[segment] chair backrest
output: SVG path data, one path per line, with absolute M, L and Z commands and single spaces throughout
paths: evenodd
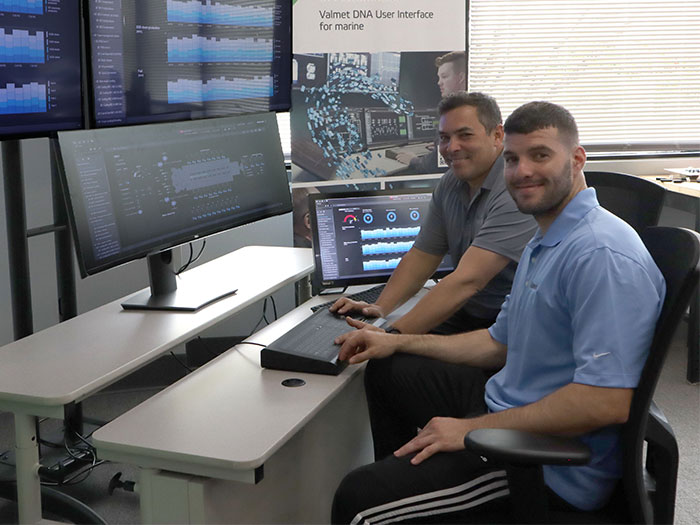
M 652 227 L 641 232 L 641 237 L 665 279 L 667 291 L 662 309 L 656 328 L 648 357 L 633 397 L 629 418 L 622 429 L 624 486 L 628 509 L 634 523 L 655 523 L 659 521 L 654 503 L 647 495 L 644 479 L 643 445 L 653 396 L 667 352 L 677 327 L 685 312 L 700 277 L 700 234 L 683 228 L 667 227 Z M 673 511 L 673 500 L 668 508 L 663 513 L 672 521 Z M 671 499 L 675 498 L 675 470 L 672 483 Z M 675 447 L 675 440 L 671 432 L 670 437 Z
M 648 226 L 657 226 L 663 206 L 666 191 L 661 185 L 649 180 L 631 175 L 620 173 L 596 171 L 585 171 L 587 185 L 596 189 L 598 200 L 602 206 L 624 220 L 639 232 Z

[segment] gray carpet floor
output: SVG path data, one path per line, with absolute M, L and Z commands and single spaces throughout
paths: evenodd
M 655 400 L 665 413 L 676 434 L 680 449 L 680 467 L 678 481 L 675 523 L 679 525 L 697 525 L 700 521 L 700 385 L 689 385 L 685 379 L 686 356 L 685 337 L 685 323 L 676 336 L 657 389 Z M 172 356 L 166 356 L 105 391 L 86 400 L 83 404 L 85 416 L 105 420 L 110 420 L 146 399 L 164 386 L 177 380 L 185 371 Z M 61 489 L 89 506 L 111 524 L 139 524 L 138 496 L 134 493 L 117 490 L 112 495 L 108 494 L 109 481 L 118 471 L 122 473 L 122 480 L 137 480 L 138 471 L 131 466 L 107 463 L 94 469 L 88 478 L 76 485 Z M 11 414 L 0 412 L 0 452 L 11 449 L 13 441 L 13 419 Z M 17 523 L 16 504 L 0 499 L 0 524 Z M 42 434 L 51 432 L 50 425 L 56 422 L 42 423 Z M 0 479 L 5 479 L 12 473 L 0 467 Z

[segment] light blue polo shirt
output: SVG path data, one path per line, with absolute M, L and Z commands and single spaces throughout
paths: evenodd
M 665 295 L 665 280 L 636 232 L 629 225 L 600 206 L 593 188 L 589 188 L 576 195 L 552 224 L 544 236 L 538 230 L 523 252 L 511 290 L 495 323 L 489 330 L 492 337 L 508 347 L 506 365 L 487 382 L 485 402 L 492 412 L 533 403 L 572 382 L 594 386 L 632 388 L 637 386 Z M 611 426 L 580 437 L 592 450 L 591 463 L 581 467 L 544 467 L 545 483 L 573 506 L 591 511 L 604 505 L 621 474 L 621 452 L 619 446 L 619 426 Z

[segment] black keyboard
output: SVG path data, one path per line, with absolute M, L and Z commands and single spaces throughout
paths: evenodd
M 375 303 L 385 286 L 385 284 L 381 284 L 365 290 L 345 296 L 356 301 L 363 301 L 370 304 Z M 335 300 L 310 307 L 315 312 L 323 308 L 327 308 L 334 304 Z
M 261 365 L 265 368 L 292 371 L 333 375 L 338 375 L 348 364 L 337 359 L 340 346 L 334 344 L 334 340 L 337 336 L 352 330 L 343 317 L 333 315 L 327 308 L 317 311 L 311 316 L 269 345 L 261 351 Z

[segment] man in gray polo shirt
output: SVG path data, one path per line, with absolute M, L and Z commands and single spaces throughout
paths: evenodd
M 414 295 L 435 271 L 446 253 L 457 263 L 454 271 L 443 279 L 410 311 L 394 323 L 393 329 L 403 333 L 455 333 L 487 327 L 495 320 L 505 296 L 509 291 L 521 252 L 534 233 L 536 224 L 532 217 L 521 214 L 505 188 L 503 177 L 503 131 L 500 111 L 493 97 L 480 93 L 458 92 L 443 98 L 439 106 L 440 151 L 450 166 L 434 191 L 428 216 L 414 245 L 404 257 L 374 305 L 341 298 L 330 309 L 340 314 L 359 311 L 368 316 L 384 317 Z

